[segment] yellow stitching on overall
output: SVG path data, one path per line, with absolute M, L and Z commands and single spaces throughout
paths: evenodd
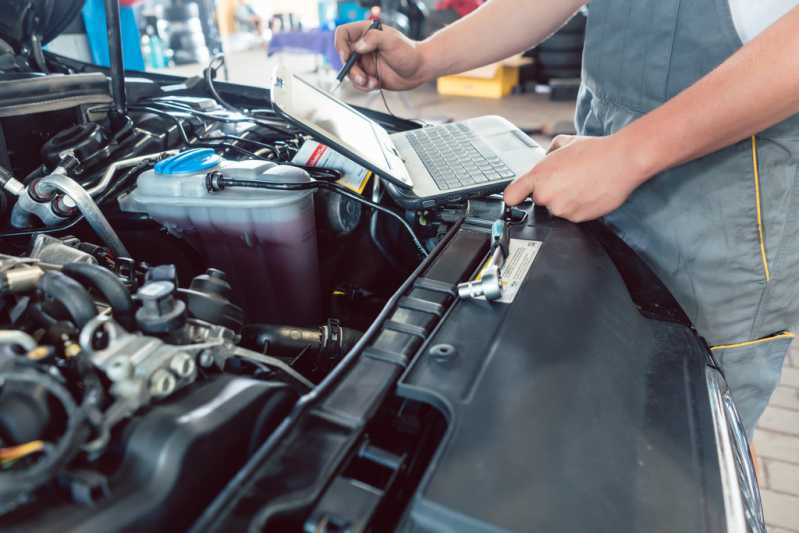
M 756 215 L 759 241 L 761 260 L 763 265 L 764 277 L 766 282 L 770 281 L 771 277 L 765 245 L 764 230 L 762 218 L 761 198 L 760 189 L 760 181 L 758 148 L 756 136 L 751 136 L 752 148 L 752 156 L 756 206 Z
M 710 347 L 711 351 L 716 351 L 726 349 L 731 349 L 747 347 L 761 344 L 781 339 L 795 338 L 796 334 L 786 331 L 767 337 L 743 342 L 717 345 Z

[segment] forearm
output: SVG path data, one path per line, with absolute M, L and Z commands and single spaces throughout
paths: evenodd
M 474 12 L 433 35 L 420 45 L 425 67 L 424 77 L 429 80 L 439 76 L 458 73 L 498 61 L 531 48 L 545 39 L 560 27 L 582 6 L 589 0 L 489 0 Z
M 711 153 L 755 134 L 799 112 L 799 70 L 796 57 L 799 52 L 799 8 L 795 8 L 757 38 L 745 46 L 707 76 L 662 106 L 620 131 L 618 135 L 635 155 L 637 163 L 645 169 L 642 175 L 648 177 L 667 169 Z

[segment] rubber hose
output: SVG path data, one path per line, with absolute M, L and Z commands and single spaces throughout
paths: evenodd
M 364 333 L 348 328 L 340 327 L 340 346 L 322 346 L 323 337 L 321 328 L 302 328 L 298 327 L 264 324 L 251 324 L 244 327 L 242 331 L 242 344 L 248 346 L 257 351 L 275 356 L 294 357 L 308 347 L 315 350 L 324 349 L 337 351 L 339 356 L 346 354 Z
M 120 324 L 129 331 L 133 330 L 134 322 L 134 304 L 128 289 L 116 275 L 106 268 L 98 265 L 85 263 L 68 263 L 63 266 L 62 273 L 83 284 L 89 285 L 98 291 L 110 306 L 114 317 Z
M 60 303 L 66 310 L 77 327 L 81 329 L 93 318 L 97 315 L 97 310 L 90 294 L 80 283 L 62 273 L 51 271 L 44 274 L 36 286 L 46 296 Z
M 84 416 L 65 387 L 46 374 L 36 371 L 14 371 L 12 372 L 0 372 L 0 378 L 7 382 L 19 382 L 26 383 L 30 386 L 42 386 L 60 402 L 66 414 L 66 427 L 64 433 L 55 445 L 49 447 L 40 461 L 23 470 L 0 471 L 0 515 L 7 513 L 25 502 L 29 494 L 54 477 L 63 465 L 67 463 L 78 449 L 79 427 L 83 424 Z

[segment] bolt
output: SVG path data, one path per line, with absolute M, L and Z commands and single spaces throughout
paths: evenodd
M 129 377 L 131 368 L 129 360 L 123 356 L 118 356 L 111 360 L 105 369 L 107 377 L 112 381 L 116 382 L 121 381 Z
M 202 367 L 207 368 L 211 367 L 215 363 L 213 353 L 209 350 L 205 350 L 199 354 L 199 363 Z
M 209 277 L 224 280 L 226 279 L 226 275 L 225 272 L 219 269 L 214 268 L 211 268 L 207 269 L 206 273 Z
M 167 370 L 162 368 L 157 370 L 151 375 L 149 383 L 149 390 L 152 396 L 159 397 L 164 397 L 169 395 L 175 390 L 177 382 L 173 374 Z
M 457 354 L 455 347 L 449 344 L 439 344 L 430 348 L 429 353 L 433 358 L 436 361 L 441 364 L 449 362 L 452 358 L 456 356 Z
M 171 359 L 169 365 L 170 369 L 180 378 L 187 378 L 191 376 L 195 369 L 195 363 L 192 357 L 188 354 L 184 352 L 177 352 Z

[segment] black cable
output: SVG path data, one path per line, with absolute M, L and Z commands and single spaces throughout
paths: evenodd
M 145 111 L 167 118 L 175 123 L 182 139 L 187 144 L 192 144 L 179 118 L 165 111 L 153 108 L 149 106 L 133 105 L 128 109 L 138 111 Z
M 253 123 L 260 126 L 288 136 L 293 134 L 293 132 L 275 124 L 264 120 L 253 117 L 249 118 L 234 118 L 216 115 L 211 113 L 200 111 L 180 102 L 157 100 L 150 100 L 149 105 L 159 105 L 188 113 L 198 117 L 210 119 L 225 123 Z M 241 111 L 236 112 L 246 116 L 246 112 Z
M 203 76 L 209 91 L 213 97 L 221 106 L 230 111 L 234 112 L 238 112 L 238 109 L 223 99 L 216 89 L 213 82 L 213 77 L 218 69 L 226 64 L 224 54 L 216 54 L 210 61 L 207 67 L 203 71 Z
M 287 190 L 291 191 L 321 189 L 329 190 L 352 199 L 394 218 L 406 229 L 418 252 L 424 257 L 430 255 L 419 240 L 409 223 L 400 215 L 390 209 L 368 200 L 363 197 L 336 183 L 321 181 L 315 181 L 300 183 L 277 183 L 225 178 L 220 172 L 210 172 L 206 178 L 206 187 L 211 192 L 220 191 L 227 187 L 242 187 L 272 190 Z
M 224 134 L 225 135 L 211 136 L 206 136 L 201 139 L 211 141 L 219 139 L 224 140 L 229 140 L 248 143 L 258 147 L 270 150 L 273 153 L 275 153 L 275 148 L 271 145 L 258 141 L 244 137 L 232 135 Z

